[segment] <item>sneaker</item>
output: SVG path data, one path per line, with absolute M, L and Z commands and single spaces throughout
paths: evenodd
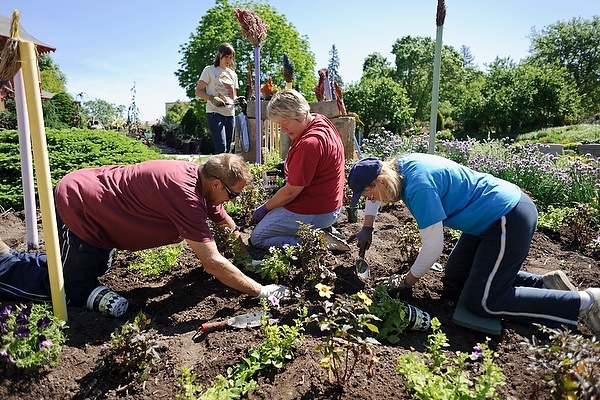
M 542 276 L 543 283 L 543 287 L 549 289 L 568 291 L 577 291 L 577 288 L 571 283 L 566 275 L 563 271 L 559 270 L 555 270 L 547 273 Z
M 97 311 L 103 314 L 118 317 L 122 316 L 127 311 L 128 305 L 128 300 L 111 290 L 105 286 L 99 286 L 94 289 L 87 299 L 87 308 L 93 311 Z
M 592 304 L 587 310 L 581 311 L 579 315 L 585 325 L 591 330 L 594 335 L 600 334 L 600 288 L 591 288 L 584 291 L 591 295 L 592 299 Z

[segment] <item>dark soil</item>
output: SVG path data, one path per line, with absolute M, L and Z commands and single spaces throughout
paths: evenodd
M 82 308 L 68 307 L 68 340 L 60 356 L 59 364 L 29 376 L 7 376 L 0 371 L 0 399 L 174 399 L 179 391 L 177 380 L 184 366 L 189 366 L 204 389 L 211 386 L 214 378 L 245 357 L 248 349 L 258 347 L 262 339 L 260 328 L 215 332 L 197 337 L 196 333 L 201 324 L 207 321 L 260 310 L 259 301 L 225 286 L 205 272 L 191 251 L 186 247 L 180 259 L 180 266 L 169 275 L 158 279 L 149 279 L 126 269 L 135 257 L 129 252 L 117 252 L 111 273 L 101 278 L 102 282 L 130 300 L 129 311 L 120 319 L 106 317 Z M 366 369 L 358 368 L 350 381 L 341 390 L 328 383 L 326 370 L 318 366 L 319 356 L 315 349 L 319 341 L 318 327 L 307 325 L 304 339 L 295 352 L 295 357 L 276 373 L 259 377 L 259 388 L 249 395 L 248 399 L 410 399 L 403 377 L 394 372 L 397 357 L 410 351 L 424 352 L 428 332 L 407 331 L 396 346 L 379 346 L 376 353 L 378 360 L 373 378 L 368 378 Z M 395 234 L 396 228 L 410 218 L 405 210 L 398 205 L 385 207 L 377 218 L 375 239 L 365 258 L 371 267 L 372 279 L 366 285 L 355 276 L 354 267 L 358 252 L 354 240 L 361 223 L 348 223 L 344 215 L 336 225 L 352 245 L 351 252 L 331 256 L 332 268 L 337 275 L 334 292 L 349 293 L 371 288 L 373 279 L 408 269 L 408 265 L 402 261 Z M 161 358 L 145 383 L 128 383 L 95 368 L 103 344 L 109 341 L 111 333 L 128 321 L 132 321 L 140 309 L 152 319 L 148 329 L 158 337 Z M 497 352 L 497 364 L 502 368 L 507 384 L 498 389 L 502 399 L 552 399 L 550 391 L 543 381 L 541 373 L 529 370 L 528 350 L 523 341 L 539 333 L 536 327 L 503 321 L 501 335 L 490 337 L 489 346 Z M 554 269 L 563 269 L 574 283 L 581 288 L 600 285 L 600 269 L 597 255 L 573 246 L 568 234 L 535 233 L 530 254 L 523 266 L 525 270 L 541 274 Z M 451 321 L 459 293 L 443 287 L 440 272 L 431 271 L 411 292 L 398 294 L 399 298 L 437 317 L 450 343 L 449 351 L 471 352 L 474 345 L 486 342 L 486 334 L 461 327 Z M 1 237 L 12 248 L 26 250 L 26 230 L 23 212 L 10 212 L 0 215 Z M 322 303 L 317 296 L 306 294 L 300 299 L 285 303 L 277 313 L 281 321 L 291 321 L 295 317 L 297 306 L 305 305 L 315 311 Z M 448 236 L 447 247 L 440 261 L 442 265 L 451 249 L 451 242 Z M 250 232 L 247 227 L 242 233 L 246 240 Z M 41 246 L 43 250 L 43 232 L 40 222 Z

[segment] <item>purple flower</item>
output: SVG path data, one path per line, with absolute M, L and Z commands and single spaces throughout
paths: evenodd
M 12 356 L 6 351 L 2 350 L 4 351 L 0 351 L 0 360 L 2 359 L 6 359 L 7 364 L 16 364 L 16 362 Z
M 17 317 L 16 318 L 16 322 L 21 325 L 25 325 L 29 323 L 29 321 L 32 309 L 32 305 L 31 302 L 28 306 L 21 310 Z
M 0 312 L 0 322 L 5 322 L 10 314 L 11 314 L 12 308 L 12 306 L 10 305 L 6 305 Z
M 478 360 L 482 355 L 482 348 L 479 346 L 475 346 L 474 345 L 472 354 L 470 355 L 470 359 L 476 361 L 474 360 Z
M 268 297 L 268 299 L 272 306 L 279 308 L 280 306 L 280 300 L 274 295 L 272 295 Z
M 20 326 L 13 331 L 14 335 L 18 338 L 27 338 L 30 334 L 30 330 L 28 327 L 24 326 Z
M 46 316 L 44 316 L 37 321 L 37 324 L 38 328 L 46 328 L 52 324 L 52 323 L 51 319 Z
M 39 349 L 42 350 L 42 349 L 51 347 L 53 343 L 51 339 L 47 339 L 44 335 L 40 335 L 38 336 L 39 344 Z

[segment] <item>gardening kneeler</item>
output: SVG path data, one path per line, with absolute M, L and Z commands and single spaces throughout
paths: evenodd
M 500 319 L 496 318 L 485 317 L 479 316 L 467 310 L 464 299 L 465 295 L 463 291 L 460 297 L 453 315 L 453 322 L 458 325 L 471 329 L 494 335 L 501 335 L 501 323 Z

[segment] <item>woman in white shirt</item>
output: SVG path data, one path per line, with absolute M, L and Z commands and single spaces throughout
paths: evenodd
M 239 87 L 237 74 L 234 70 L 235 66 L 235 49 L 228 43 L 222 43 L 218 49 L 213 65 L 207 66 L 203 69 L 195 90 L 195 95 L 200 98 L 206 100 L 206 109 L 208 125 L 214 144 L 214 154 L 230 152 L 233 140 L 235 111 L 234 106 L 234 101 L 236 98 L 236 92 Z

